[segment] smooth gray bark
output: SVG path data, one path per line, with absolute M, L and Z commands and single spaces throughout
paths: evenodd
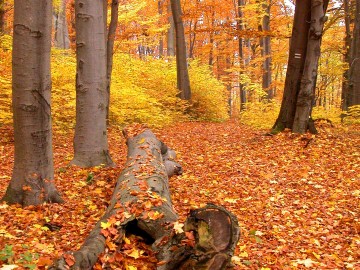
M 107 93 L 106 92 L 107 81 L 106 66 L 106 50 L 104 16 L 103 9 L 104 5 L 102 0 L 75 0 L 76 26 L 76 56 L 77 62 L 76 85 L 76 121 L 74 141 L 74 158 L 71 163 L 83 167 L 89 167 L 101 165 L 109 166 L 113 165 L 108 148 L 106 121 Z
M 360 1 L 356 0 L 356 9 L 355 22 L 354 26 L 352 43 L 351 48 L 351 60 L 349 74 L 349 86 L 347 98 L 347 106 L 350 107 L 356 105 L 360 105 Z
M 245 1 L 243 0 L 238 0 L 236 5 L 235 0 L 234 0 L 235 6 L 237 6 L 238 7 L 234 9 L 238 12 L 237 13 L 238 18 L 237 23 L 238 37 L 239 51 L 239 55 L 240 69 L 239 74 L 240 78 L 242 76 L 244 72 L 243 71 L 245 67 L 244 50 L 244 39 L 242 36 L 242 31 L 244 30 L 243 19 L 244 15 L 242 10 L 245 5 Z M 246 93 L 245 86 L 239 79 L 239 85 L 240 105 L 240 111 L 242 111 L 245 109 L 246 97 Z
M 54 26 L 55 30 L 54 41 L 54 45 L 56 48 L 65 49 L 69 49 L 70 47 L 70 42 L 68 28 L 66 16 L 66 0 L 62 0 L 61 6 L 59 11 L 58 12 L 54 14 Z
M 58 203 L 63 202 L 55 187 L 53 162 L 50 96 L 51 92 L 51 84 L 50 65 L 52 0 L 15 0 L 14 5 L 13 61 L 12 66 L 13 90 L 12 94 L 15 146 L 14 168 L 11 181 L 2 200 L 12 203 L 18 203 L 25 206 L 32 205 L 39 205 L 45 201 Z
M 344 10 L 345 35 L 344 42 L 344 62 L 348 64 L 350 68 L 351 63 L 350 58 L 350 50 L 352 41 L 351 30 L 351 20 L 350 11 L 349 0 L 343 0 Z M 342 102 L 341 107 L 344 111 L 348 110 L 348 102 L 349 80 L 349 69 L 346 69 L 343 74 L 342 90 L 341 94 L 341 98 Z
M 264 59 L 263 64 L 262 87 L 267 94 L 266 98 L 269 100 L 273 99 L 274 95 L 274 91 L 272 87 L 271 53 L 271 40 L 269 35 L 270 27 L 270 5 L 267 0 L 263 0 L 261 6 L 265 13 L 262 19 L 261 26 L 261 31 L 265 32 L 263 36 L 260 39 L 260 43 L 262 55 Z
M 113 63 L 114 45 L 115 38 L 117 26 L 118 24 L 118 19 L 119 1 L 117 0 L 112 0 L 111 5 L 111 17 L 108 31 L 107 42 L 107 54 L 106 52 L 107 66 L 106 70 L 107 78 L 107 83 L 106 92 L 107 96 L 106 107 L 106 114 L 107 124 L 109 124 L 110 105 L 111 91 L 111 80 Z
M 175 56 L 175 28 L 173 16 L 171 12 L 171 6 L 172 5 L 168 4 L 168 22 L 170 25 L 170 26 L 167 32 L 167 56 Z
M 177 75 L 177 87 L 179 91 L 180 91 L 178 95 L 181 99 L 186 100 L 191 100 L 190 80 L 189 79 L 188 68 L 185 37 L 184 26 L 183 27 L 182 14 L 180 0 L 171 0 L 171 8 L 173 16 L 175 26 L 176 40 L 176 53 Z
M 324 1 L 320 0 L 311 0 L 311 22 L 309 31 L 307 49 L 304 69 L 301 81 L 300 89 L 297 97 L 296 110 L 292 131 L 296 133 L 305 133 L 308 129 L 309 121 L 311 114 L 312 107 L 314 99 L 318 66 L 318 62 L 321 54 L 320 47 L 324 24 L 326 20 L 324 5 Z
M 302 0 L 296 2 L 294 21 L 291 39 L 287 70 L 286 75 L 284 92 L 280 111 L 277 119 L 272 129 L 272 133 L 277 133 L 287 128 L 291 129 L 293 126 L 296 107 L 297 97 L 300 87 L 300 83 L 303 72 L 306 54 L 308 35 L 310 26 L 311 14 L 310 10 L 311 0 Z

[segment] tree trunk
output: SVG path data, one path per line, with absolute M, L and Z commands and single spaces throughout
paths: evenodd
M 280 111 L 277 119 L 272 129 L 272 133 L 277 133 L 287 128 L 292 129 L 294 121 L 297 97 L 300 87 L 300 82 L 304 67 L 307 47 L 307 42 L 310 25 L 311 13 L 311 0 L 296 1 L 294 21 L 292 32 L 287 70 L 286 75 L 284 92 Z
M 176 53 L 177 75 L 177 87 L 180 92 L 178 95 L 181 99 L 186 100 L 191 100 L 191 94 L 189 77 L 186 53 L 186 46 L 184 28 L 182 18 L 182 14 L 180 0 L 171 0 L 171 8 L 174 20 L 176 37 Z
M 239 83 L 240 107 L 240 111 L 246 110 L 245 109 L 246 98 L 246 94 L 245 85 L 241 82 L 241 78 L 244 72 L 243 71 L 245 67 L 244 52 L 244 40 L 241 33 L 244 29 L 243 20 L 243 12 L 242 10 L 245 5 L 245 1 L 243 0 L 238 0 L 237 3 L 237 12 L 238 16 L 237 25 L 237 29 L 239 32 L 238 36 L 239 50 L 239 59 L 240 65 L 239 78 L 240 76 Z
M 0 0 L 0 35 L 4 34 L 5 32 L 5 2 L 4 0 Z
M 292 131 L 296 133 L 305 133 L 308 129 L 309 121 L 314 100 L 316 80 L 317 76 L 318 64 L 321 52 L 320 47 L 324 24 L 326 20 L 324 5 L 326 5 L 323 0 L 311 0 L 311 22 L 309 32 L 305 64 L 299 92 L 297 98 L 296 111 Z
M 214 55 L 214 43 L 215 25 L 215 11 L 214 7 L 212 7 L 211 18 L 211 28 L 209 32 L 209 38 L 210 48 L 209 55 L 209 59 L 208 63 L 210 67 L 211 66 L 213 65 Z
M 170 56 L 175 56 L 175 26 L 173 16 L 171 12 L 171 5 L 168 5 L 168 21 L 170 25 L 170 26 L 167 32 L 167 55 Z
M 13 90 L 13 111 L 15 146 L 14 168 L 11 181 L 2 200 L 11 203 L 18 203 L 25 206 L 32 205 L 38 205 L 44 202 L 62 202 L 53 182 L 54 176 L 52 145 L 51 112 L 50 102 L 51 84 L 50 65 L 52 2 L 47 0 L 32 1 L 28 0 L 15 0 L 14 7 L 13 60 L 12 66 Z
M 159 58 L 162 58 L 163 57 L 164 45 L 163 35 L 161 33 L 161 35 L 159 39 Z M 161 18 L 163 14 L 163 12 L 164 0 L 158 0 L 158 13 Z
M 107 248 L 107 256 L 115 259 L 125 231 L 130 230 L 134 233 L 145 235 L 152 244 L 152 249 L 156 252 L 159 262 L 157 270 L 184 269 L 206 269 L 211 270 L 224 269 L 228 266 L 239 236 L 239 230 L 236 218 L 222 207 L 210 205 L 202 209 L 192 211 L 184 227 L 187 234 L 176 231 L 175 225 L 178 217 L 172 206 L 169 190 L 168 176 L 181 173 L 181 166 L 174 161 L 175 153 L 164 144 L 158 140 L 149 129 L 125 129 L 124 134 L 127 138 L 128 156 L 124 171 L 120 175 L 108 208 L 106 212 L 85 241 L 80 250 L 72 253 L 67 253 L 54 264 L 50 269 L 90 269 L 96 262 L 100 254 L 108 247 L 115 243 L 116 248 L 111 249 Z M 101 224 L 112 224 L 109 229 L 102 229 Z M 72 265 L 67 265 L 65 258 L 70 258 L 71 258 Z M 187 237 L 193 235 L 194 239 Z
M 349 68 L 351 64 L 350 61 L 350 52 L 352 40 L 350 27 L 351 21 L 350 11 L 349 6 L 349 0 L 343 0 L 344 8 L 344 16 L 345 28 L 344 49 L 344 57 L 343 61 L 349 65 L 349 67 L 344 71 L 343 76 L 341 98 L 342 104 L 341 102 L 341 107 L 343 111 L 347 111 L 348 109 L 348 102 L 349 80 Z
M 268 101 L 269 100 L 273 99 L 274 95 L 274 91 L 272 88 L 272 83 L 271 60 L 271 40 L 269 35 L 270 27 L 270 4 L 266 3 L 267 1 L 268 0 L 263 0 L 262 7 L 262 8 L 265 12 L 265 14 L 262 19 L 261 30 L 265 32 L 266 33 L 262 36 L 260 41 L 262 56 L 264 58 L 263 65 L 262 88 L 266 91 L 267 95 L 266 97 Z
M 111 95 L 110 94 L 112 70 L 113 65 L 114 43 L 118 21 L 119 0 L 112 0 L 111 7 L 111 18 L 108 31 L 107 41 L 107 45 L 106 62 L 107 66 L 106 70 L 107 76 L 106 97 L 107 98 L 106 105 L 106 113 L 107 125 L 109 124 L 110 102 Z
M 66 15 L 66 0 L 62 0 L 60 10 L 56 13 L 54 15 L 55 34 L 54 39 L 54 45 L 56 48 L 65 49 L 69 49 L 70 47 L 70 42 L 68 29 Z
M 348 93 L 347 102 L 348 107 L 356 105 L 360 105 L 360 48 L 360 1 L 358 0 L 356 2 L 356 11 L 354 28 L 353 33 L 353 37 L 351 49 L 351 63 L 349 73 L 349 89 Z
M 107 101 L 106 94 L 107 77 L 106 72 L 106 55 L 103 10 L 104 5 L 102 0 L 75 0 L 76 26 L 76 49 L 77 63 L 76 86 L 76 121 L 74 143 L 74 158 L 71 163 L 83 167 L 89 167 L 101 165 L 109 166 L 113 165 L 108 149 L 106 122 L 106 105 Z

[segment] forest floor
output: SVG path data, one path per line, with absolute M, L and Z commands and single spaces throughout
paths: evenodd
M 301 136 L 286 132 L 271 137 L 263 130 L 257 130 L 234 122 L 218 123 L 198 123 L 181 123 L 155 131 L 158 137 L 178 153 L 177 161 L 183 165 L 184 175 L 172 177 L 170 181 L 172 199 L 175 209 L 183 222 L 189 210 L 211 202 L 225 206 L 237 216 L 241 230 L 241 236 L 233 260 L 237 269 L 360 269 L 360 127 L 353 126 L 332 128 L 325 125 L 319 128 L 320 134 L 315 136 L 308 134 Z M 72 157 L 72 134 L 54 132 L 55 182 L 65 201 L 63 205 L 51 204 L 23 209 L 17 206 L 0 205 L 0 266 L 8 264 L 40 269 L 64 251 L 77 249 L 106 208 L 116 180 L 126 160 L 126 145 L 119 128 L 112 127 L 109 132 L 110 152 L 118 167 L 82 169 L 67 165 Z M 123 269 L 155 269 L 153 259 L 148 252 L 141 251 L 139 239 L 129 236 L 122 251 Z M 1 127 L 0 150 L 0 197 L 2 197 L 10 180 L 13 162 L 13 144 L 12 129 Z M 59 226 L 59 230 L 50 231 L 45 225 L 46 221 Z

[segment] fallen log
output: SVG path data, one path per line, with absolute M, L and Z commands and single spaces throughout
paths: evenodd
M 122 244 L 123 237 L 127 231 L 144 235 L 152 246 L 158 260 L 157 270 L 186 269 L 206 269 L 210 270 L 224 269 L 231 266 L 230 260 L 238 241 L 240 232 L 236 217 L 222 207 L 210 204 L 203 208 L 192 211 L 185 223 L 183 230 L 176 227 L 178 217 L 173 208 L 170 195 L 168 178 L 175 174 L 182 174 L 182 166 L 175 161 L 176 154 L 157 138 L 149 129 L 141 128 L 136 130 L 129 128 L 122 132 L 127 139 L 128 152 L 126 165 L 119 177 L 108 207 L 104 215 L 97 223 L 78 251 L 64 253 L 49 269 L 63 270 L 68 269 L 91 269 L 97 261 L 100 255 L 105 252 L 110 253 L 116 258 L 116 254 Z

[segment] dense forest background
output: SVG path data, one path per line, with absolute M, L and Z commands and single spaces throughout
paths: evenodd
M 237 269 L 358 269 L 360 265 L 359 211 L 360 183 L 359 125 L 360 117 L 360 0 L 241 0 L 227 1 L 205 0 L 8 0 L 0 0 L 0 195 L 0 270 L 21 269 L 86 269 L 164 270 L 183 269 L 222 269 L 225 264 Z
M 118 25 L 114 38 L 114 61 L 111 84 L 110 123 L 120 125 L 131 122 L 145 122 L 151 125 L 164 125 L 180 120 L 203 120 L 220 121 L 231 117 L 256 126 L 269 128 L 273 125 L 279 110 L 283 94 L 287 65 L 288 55 L 295 5 L 290 1 L 194 1 L 181 1 L 182 8 L 192 95 L 192 102 L 185 102 L 177 98 L 174 33 L 170 7 L 168 1 L 138 1 L 118 1 L 119 8 Z M 355 16 L 355 4 L 352 0 L 346 14 L 343 1 L 330 1 L 322 40 L 313 113 L 314 118 L 327 118 L 339 123 L 342 109 L 342 95 L 344 84 L 344 74 L 350 68 L 345 56 L 350 52 L 345 20 L 350 18 L 350 27 L 353 28 Z M 70 127 L 74 125 L 75 107 L 75 24 L 74 1 L 58 1 L 54 1 L 52 67 L 52 108 L 55 127 Z M 0 120 L 3 125 L 12 123 L 11 104 L 11 66 L 13 1 L 2 1 L 0 15 L 0 44 L 1 64 L 0 79 L 2 87 Z M 108 6 L 108 25 L 111 18 L 111 0 Z

